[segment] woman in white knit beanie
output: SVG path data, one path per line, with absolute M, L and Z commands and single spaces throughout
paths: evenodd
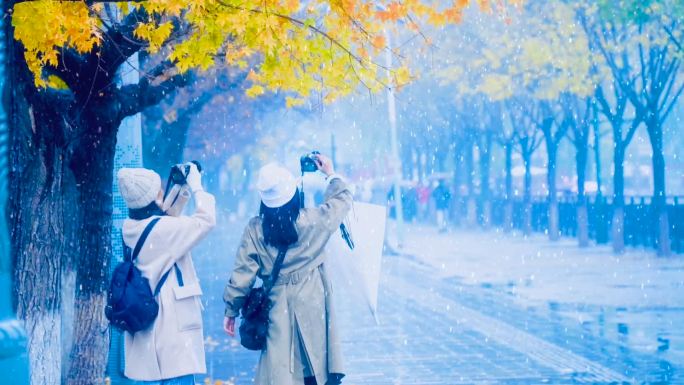
M 157 317 L 149 328 L 132 335 L 125 331 L 125 376 L 146 385 L 195 385 L 194 375 L 206 373 L 203 330 L 200 299 L 202 294 L 190 251 L 215 225 L 215 201 L 213 196 L 203 190 L 199 171 L 194 164 L 190 164 L 186 185 L 179 192 L 180 196 L 172 210 L 162 211 L 162 193 L 161 179 L 155 171 L 139 168 L 125 168 L 120 170 L 117 175 L 119 189 L 129 209 L 129 218 L 124 221 L 122 229 L 124 244 L 133 249 L 147 226 L 154 218 L 159 218 L 146 239 L 138 256 L 134 262 L 144 277 L 148 279 L 152 292 L 159 286 L 156 298 L 160 308 Z M 180 216 L 180 211 L 192 194 L 195 200 L 195 212 L 189 216 Z

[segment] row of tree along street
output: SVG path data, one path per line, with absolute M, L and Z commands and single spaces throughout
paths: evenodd
M 385 31 L 408 27 L 419 42 L 427 42 L 419 25 L 463 24 L 440 49 L 443 56 L 427 78 L 437 78 L 458 97 L 438 106 L 449 130 L 434 130 L 436 147 L 447 146 L 434 157 L 441 163 L 448 152 L 469 163 L 475 142 L 483 155 L 500 142 L 510 166 L 514 150 L 521 154 L 529 181 L 532 155 L 544 145 L 548 156 L 549 181 L 555 181 L 557 145 L 568 136 L 577 147 L 579 210 L 584 210 L 584 180 L 589 135 L 598 117 L 610 123 L 615 141 L 614 217 L 616 249 L 621 250 L 624 153 L 638 127 L 646 127 L 653 149 L 654 207 L 658 215 L 660 253 L 668 253 L 663 144 L 663 126 L 682 91 L 682 3 L 676 0 L 587 2 L 540 1 L 482 2 L 466 11 L 467 2 L 458 1 L 447 7 L 434 6 L 432 1 L 386 2 L 356 0 L 319 2 L 321 6 L 306 6 L 297 1 L 266 1 L 245 9 L 245 2 L 228 0 L 195 2 L 186 0 L 150 1 L 135 7 L 109 1 L 69 1 L 21 0 L 4 2 L 8 67 L 5 95 L 11 128 L 9 220 L 14 267 L 14 300 L 18 316 L 27 329 L 32 384 L 91 384 L 103 382 L 109 342 L 103 307 L 111 262 L 113 165 L 117 134 L 122 119 L 159 104 L 183 86 L 243 88 L 250 97 L 278 91 L 288 107 L 300 106 L 315 96 L 328 103 L 361 87 L 376 91 L 406 83 L 411 73 L 405 65 L 388 70 L 376 63 L 387 51 Z M 169 128 L 170 157 L 177 159 L 188 117 L 207 101 L 203 93 L 190 95 L 176 116 L 160 114 L 163 120 L 180 124 Z M 558 205 L 555 191 L 549 191 L 549 235 L 558 237 Z M 140 55 L 139 82 L 121 85 L 121 71 L 135 61 Z M 198 82 L 193 71 L 215 69 L 218 63 L 236 72 L 209 75 L 210 82 Z M 480 156 L 482 179 L 489 180 L 488 156 Z M 531 205 L 531 190 L 525 188 L 525 205 Z M 487 198 L 492 194 L 487 187 L 480 194 Z M 145 127 L 154 131 L 155 123 L 147 121 Z
M 597 178 L 601 175 L 601 139 L 608 132 L 612 137 L 612 196 L 608 200 L 611 210 L 604 222 L 612 224 L 610 238 L 616 252 L 623 252 L 625 245 L 625 179 L 624 168 L 626 152 L 638 129 L 643 128 L 647 133 L 652 153 L 653 194 L 650 200 L 650 211 L 654 221 L 648 224 L 656 231 L 653 243 L 661 256 L 671 252 L 670 233 L 674 231 L 668 212 L 665 179 L 664 135 L 666 124 L 684 89 L 684 72 L 681 65 L 684 58 L 684 3 L 673 1 L 649 2 L 610 2 L 532 2 L 512 15 L 473 15 L 449 31 L 456 38 L 441 43 L 439 55 L 446 56 L 447 65 L 433 71 L 439 83 L 431 85 L 432 95 L 451 89 L 448 97 L 435 100 L 421 115 L 405 113 L 403 150 L 409 160 L 412 153 L 429 153 L 427 168 L 434 171 L 454 171 L 454 186 L 467 186 L 465 194 L 471 197 L 471 213 L 477 200 L 486 219 L 492 214 L 491 203 L 495 198 L 505 202 L 496 206 L 504 211 L 500 219 L 504 228 L 512 228 L 516 198 L 513 185 L 514 153 L 518 154 L 525 169 L 520 228 L 527 234 L 533 229 L 532 159 L 540 151 L 545 151 L 547 187 L 545 230 L 552 241 L 561 235 L 557 183 L 557 162 L 559 147 L 566 139 L 572 145 L 576 167 L 575 219 L 579 244 L 585 247 L 589 241 L 589 216 L 585 185 L 590 157 L 595 159 Z M 498 145 L 504 154 L 505 182 L 502 194 L 494 198 L 491 186 L 491 156 Z M 417 134 L 414 127 L 425 127 L 429 128 Z M 409 162 L 405 174 L 412 175 Z
M 9 215 L 14 266 L 14 299 L 17 315 L 27 328 L 31 383 L 45 385 L 103 383 L 109 344 L 108 326 L 103 311 L 111 262 L 113 169 L 117 135 L 122 120 L 162 102 L 179 88 L 198 83 L 193 79 L 196 71 L 211 78 L 210 69 L 225 66 L 241 74 L 237 79 L 230 74 L 214 77 L 212 85 L 230 88 L 247 81 L 246 94 L 255 97 L 270 91 L 284 93 L 286 106 L 298 106 L 314 94 L 329 102 L 356 90 L 360 84 L 376 92 L 387 86 L 387 72 L 395 85 L 408 81 L 408 67 L 402 66 L 389 71 L 376 64 L 375 58 L 385 51 L 384 29 L 407 25 L 457 23 L 467 3 L 457 2 L 447 7 L 435 6 L 430 2 L 414 1 L 401 6 L 385 7 L 374 1 L 328 1 L 306 4 L 295 1 L 268 1 L 256 3 L 228 0 L 204 1 L 173 0 L 144 2 L 12 0 L 3 2 L 3 26 L 7 40 L 7 79 L 3 96 L 9 112 L 11 173 Z M 196 94 L 177 111 L 162 117 L 168 122 L 178 122 L 175 128 L 186 129 L 187 114 L 208 101 Z M 122 84 L 122 71 L 138 70 L 139 80 L 131 84 Z M 163 156 L 178 157 L 179 146 L 172 145 L 160 150 Z M 169 132 L 168 140 L 186 141 L 183 133 Z M 146 122 L 147 129 L 156 125 Z

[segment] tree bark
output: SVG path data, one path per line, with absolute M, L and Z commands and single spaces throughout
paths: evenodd
M 107 361 L 109 341 L 108 324 L 103 311 L 106 300 L 106 292 L 111 255 L 112 203 L 114 157 L 116 144 L 116 133 L 121 120 L 115 106 L 105 100 L 95 100 L 86 110 L 83 115 L 84 133 L 78 145 L 78 151 L 70 164 L 76 177 L 78 189 L 78 204 L 82 210 L 81 222 L 83 227 L 80 233 L 81 255 L 88 260 L 79 263 L 76 283 L 75 304 L 75 320 L 74 339 L 80 343 L 74 345 L 70 355 L 70 361 L 79 363 L 71 368 L 66 379 L 67 385 L 84 385 L 102 382 Z
M 514 228 L 513 219 L 513 189 L 512 166 L 512 161 L 513 143 L 509 142 L 505 144 L 505 199 L 506 203 L 504 215 L 504 231 L 510 231 Z
M 60 187 L 62 183 L 60 170 L 64 168 L 59 155 L 47 150 L 45 143 L 36 143 L 32 140 L 25 141 L 17 126 L 13 124 L 13 150 L 20 146 L 28 150 L 20 156 L 13 156 L 12 162 L 21 168 L 20 172 L 13 171 L 11 175 L 11 204 L 12 214 L 10 218 L 14 261 L 14 295 L 16 303 L 18 319 L 22 320 L 27 331 L 31 384 L 59 385 L 61 376 L 61 293 L 60 286 L 64 255 L 67 251 L 64 243 L 57 244 L 44 241 L 56 234 L 62 234 L 65 238 L 70 236 L 64 230 L 65 211 L 70 209 Z M 32 128 L 29 122 L 29 133 Z
M 453 195 L 451 200 L 450 213 L 451 220 L 454 225 L 459 225 L 462 223 L 463 209 L 462 200 L 463 200 L 461 188 L 463 177 L 464 150 L 465 148 L 462 140 L 458 138 L 453 138 L 457 141 L 454 153 Z
M 466 212 L 466 222 L 469 227 L 472 228 L 477 225 L 477 214 L 476 196 L 474 186 L 474 158 L 473 154 L 474 148 L 474 142 L 471 138 L 466 145 L 465 152 L 466 182 L 468 193 L 467 191 Z
M 21 59 L 24 51 L 12 38 L 14 32 L 10 30 L 8 45 L 10 71 L 5 94 L 8 105 L 8 119 L 10 127 L 10 157 L 11 161 L 9 195 L 9 217 L 12 252 L 14 288 L 13 297 L 18 319 L 22 321 L 27 331 L 31 384 L 59 384 L 63 370 L 62 359 L 64 353 L 62 349 L 70 349 L 62 334 L 62 323 L 70 321 L 68 312 L 63 316 L 62 301 L 67 298 L 61 285 L 64 277 L 75 272 L 75 256 L 79 253 L 77 235 L 79 211 L 76 202 L 75 183 L 67 161 L 71 155 L 68 144 L 72 130 L 65 122 L 62 112 L 68 107 L 70 100 L 63 95 L 53 94 L 46 90 L 38 91 L 34 88 L 31 76 Z
M 525 171 L 524 180 L 524 187 L 523 204 L 524 214 L 523 231 L 524 235 L 530 235 L 532 232 L 532 201 L 531 192 L 532 186 L 531 163 L 531 154 L 523 154 L 523 158 Z
M 490 183 L 491 148 L 492 142 L 492 133 L 488 129 L 484 134 L 483 140 L 480 146 L 479 158 L 480 180 L 480 203 L 482 210 L 481 221 L 483 228 L 489 228 L 491 221 L 491 216 Z
M 600 127 L 599 120 L 597 115 L 595 115 L 593 123 L 594 143 L 594 150 L 595 168 L 597 187 L 597 196 L 599 197 L 603 195 L 603 191 L 602 168 L 601 153 L 600 144 Z
M 652 149 L 652 161 L 654 190 L 652 203 L 657 223 L 657 231 L 656 244 L 658 256 L 668 256 L 671 252 L 669 228 L 669 221 L 667 209 L 665 175 L 665 161 L 663 151 L 663 135 L 661 122 L 655 115 L 647 120 L 647 129 Z
M 548 216 L 548 232 L 549 240 L 556 241 L 559 239 L 559 212 L 556 182 L 556 155 L 557 148 L 554 146 L 547 146 L 548 166 L 547 174 L 548 192 L 548 208 L 549 212 Z
M 625 250 L 624 225 L 624 153 L 625 149 L 620 138 L 615 141 L 614 158 L 614 163 L 613 188 L 614 192 L 613 197 L 613 215 L 611 233 L 613 250 L 615 254 L 622 254 Z
M 579 247 L 587 247 L 589 244 L 588 217 L 587 202 L 584 185 L 585 185 L 588 154 L 588 149 L 586 145 L 577 147 L 576 156 L 576 166 L 578 195 L 577 198 L 577 235 Z

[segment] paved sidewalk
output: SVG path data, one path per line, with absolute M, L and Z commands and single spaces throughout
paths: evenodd
M 490 233 L 463 232 L 439 234 L 432 228 L 408 227 L 405 255 L 384 257 L 379 304 L 380 326 L 341 293 L 337 292 L 348 375 L 344 384 L 522 384 L 559 383 L 684 383 L 681 340 L 684 309 L 684 258 L 657 259 L 646 253 L 634 252 L 616 259 L 599 247 L 578 251 L 572 243 L 551 244 L 540 238 L 525 239 Z M 229 271 L 240 231 L 227 230 L 241 226 L 227 224 L 195 253 L 206 297 L 205 325 L 211 382 L 218 380 L 226 384 L 251 384 L 257 355 L 242 349 L 236 341 L 224 337 L 221 331 L 221 292 Z M 226 255 L 214 254 L 217 249 Z

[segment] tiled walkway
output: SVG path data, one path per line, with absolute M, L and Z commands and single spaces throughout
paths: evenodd
M 684 383 L 683 368 L 666 360 L 667 356 L 630 346 L 631 341 L 614 338 L 593 322 L 579 322 L 566 311 L 553 311 L 564 306 L 565 302 L 549 302 L 550 306 L 538 306 L 537 302 L 527 302 L 511 294 L 511 285 L 466 281 L 456 272 L 444 272 L 445 266 L 417 253 L 415 248 L 411 254 L 384 257 L 379 304 L 379 325 L 342 293 L 337 292 L 348 375 L 344 384 L 392 385 L 399 384 L 458 384 L 673 383 Z M 230 384 L 251 384 L 257 355 L 242 349 L 236 341 L 227 339 L 220 330 L 221 314 L 221 291 L 232 265 L 232 254 L 238 239 L 225 233 L 215 235 L 197 251 L 195 259 L 202 277 L 206 300 L 205 331 L 207 335 L 208 363 L 212 384 L 217 380 Z M 415 228 L 414 233 L 417 242 L 426 242 L 422 237 L 427 237 L 442 245 L 445 239 L 457 239 L 459 234 L 431 235 L 429 230 Z M 454 253 L 454 258 L 469 253 L 463 243 Z M 227 250 L 225 255 L 217 255 L 209 250 Z M 682 312 L 673 307 L 672 312 Z

